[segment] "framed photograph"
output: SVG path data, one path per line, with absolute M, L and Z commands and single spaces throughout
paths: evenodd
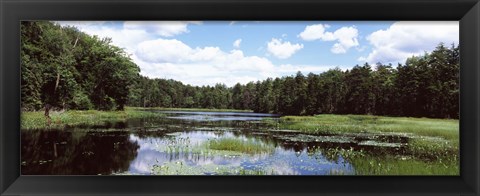
M 120 195 L 165 194 L 199 195 L 224 194 L 255 195 L 308 195 L 313 194 L 354 195 L 476 195 L 480 194 L 479 181 L 479 61 L 480 6 L 477 1 L 343 1 L 180 1 L 99 1 L 85 2 L 73 1 L 1 1 L 1 8 L 1 141 L 1 195 Z

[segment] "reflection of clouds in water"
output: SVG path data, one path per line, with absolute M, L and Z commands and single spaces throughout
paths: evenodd
M 137 152 L 137 157 L 132 162 L 129 169 L 130 173 L 145 174 L 150 174 L 153 165 L 163 165 L 170 162 L 181 162 L 189 166 L 205 168 L 213 166 L 227 166 L 230 168 L 241 168 L 249 170 L 258 170 L 265 171 L 267 175 L 271 174 L 278 175 L 325 175 L 332 171 L 341 171 L 337 173 L 352 173 L 353 167 L 348 163 L 344 163 L 343 157 L 339 157 L 338 162 L 332 162 L 327 160 L 323 155 L 319 154 L 315 156 L 308 155 L 306 149 L 296 152 L 292 149 L 287 150 L 277 146 L 272 154 L 265 153 L 252 155 L 229 156 L 228 153 L 220 153 L 211 150 L 208 155 L 204 150 L 202 154 L 195 146 L 202 145 L 210 139 L 221 138 L 233 138 L 247 140 L 246 135 L 239 135 L 229 131 L 223 131 L 220 136 L 217 132 L 209 131 L 194 131 L 190 132 L 180 132 L 169 134 L 171 136 L 166 137 L 148 138 L 141 138 L 133 134 L 130 135 L 130 141 L 138 143 L 140 147 Z M 168 147 L 171 146 L 180 146 L 178 153 L 170 151 Z M 174 143 L 174 144 L 168 142 L 175 138 L 180 139 L 181 137 L 183 142 Z M 262 140 L 255 138 L 256 142 Z M 193 153 L 191 149 L 196 149 Z
M 249 169 L 259 169 L 264 171 L 268 174 L 281 175 L 323 175 L 328 174 L 331 170 L 344 171 L 344 173 L 350 173 L 352 170 L 352 166 L 348 163 L 343 164 L 343 159 L 339 159 L 338 163 L 327 161 L 323 156 L 313 157 L 308 155 L 306 149 L 300 152 L 296 152 L 293 150 L 284 150 L 280 148 L 277 148 L 274 154 L 263 159 L 252 159 L 242 164 L 243 167 Z
M 138 150 L 138 151 L 149 150 L 154 150 L 158 148 L 158 143 L 156 142 L 161 140 L 159 139 L 154 138 L 142 139 L 137 136 L 133 134 L 130 134 L 129 139 L 133 142 L 137 142 L 140 147 Z
M 285 162 L 279 162 L 275 164 L 273 164 L 271 165 L 266 168 L 265 169 L 269 175 L 271 170 L 275 175 L 299 175 L 300 173 L 294 169 L 291 165 Z
M 178 133 L 180 134 L 174 133 L 170 134 L 169 137 L 157 138 L 141 138 L 133 134 L 130 134 L 130 141 L 135 142 L 137 142 L 140 146 L 139 152 L 140 151 L 146 149 L 155 150 L 159 150 L 164 148 L 162 147 L 172 146 L 169 143 L 170 140 L 175 138 L 179 139 L 180 138 L 187 139 L 188 137 L 188 141 L 190 145 L 199 145 L 208 140 L 209 139 L 218 137 L 212 132 L 190 132 L 188 133 Z M 183 146 L 179 142 L 178 146 Z
M 179 161 L 191 166 L 223 165 L 226 165 L 234 167 L 239 167 L 246 157 L 235 157 L 203 154 L 187 152 L 173 153 L 165 152 L 161 146 L 166 144 L 166 138 L 140 138 L 131 133 L 130 138 L 131 142 L 137 142 L 140 146 L 137 152 L 137 157 L 132 162 L 129 169 L 130 173 L 150 174 L 153 165 L 162 165 L 168 162 L 175 162 Z M 212 132 L 191 132 L 187 133 L 182 133 L 176 137 L 184 138 L 188 137 L 192 145 L 196 143 L 200 144 L 211 138 L 217 138 L 216 134 Z M 227 133 L 228 137 L 233 137 L 233 133 Z
M 239 167 L 244 159 L 239 157 L 229 158 L 218 156 L 206 156 L 191 154 L 178 154 L 178 156 L 174 154 L 170 153 L 161 152 L 153 150 L 145 150 L 145 149 L 138 152 L 136 159 L 131 163 L 129 170 L 131 173 L 150 174 L 153 165 L 162 165 L 169 162 L 182 162 L 190 166 L 196 166 L 219 165 L 227 165 L 233 167 Z
M 142 151 L 138 153 L 138 155 L 131 163 L 129 168 L 129 172 L 136 174 L 147 174 L 151 173 L 152 166 L 156 163 L 156 153 L 155 151 L 147 150 L 142 150 Z
M 193 131 L 189 132 L 180 132 L 182 133 L 177 132 L 168 134 L 171 138 L 169 139 L 178 138 L 188 139 L 189 145 L 201 145 L 209 140 L 220 138 L 233 138 L 240 139 L 245 141 L 249 139 L 245 136 L 241 135 L 242 136 L 235 136 L 232 132 L 228 131 L 220 132 L 223 134 L 219 134 L 215 132 L 207 131 Z M 137 142 L 140 146 L 140 150 L 147 149 L 158 150 L 167 145 L 169 140 L 167 137 L 161 138 L 141 138 L 133 134 L 130 134 L 130 141 Z M 256 142 L 260 140 L 255 139 Z M 180 145 L 182 144 L 177 144 Z
M 180 137 L 185 138 L 189 138 L 191 144 L 195 144 L 200 145 L 204 142 L 210 139 L 218 138 L 218 135 L 213 132 L 197 131 L 193 131 L 195 132 L 182 133 L 180 136 Z

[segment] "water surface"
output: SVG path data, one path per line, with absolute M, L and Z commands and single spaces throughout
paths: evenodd
M 110 123 L 100 126 L 82 126 L 70 127 L 60 130 L 22 130 L 22 163 L 21 172 L 25 175 L 98 175 L 126 174 L 131 175 L 226 175 L 247 174 L 276 175 L 308 175 L 353 174 L 355 168 L 340 155 L 328 153 L 330 149 L 339 148 L 357 150 L 374 151 L 380 149 L 401 154 L 407 141 L 406 137 L 391 135 L 355 134 L 333 135 L 310 135 L 292 131 L 276 130 L 266 125 L 262 120 L 267 117 L 277 121 L 278 115 L 256 113 L 236 112 L 152 111 L 165 113 L 167 117 L 128 120 L 127 122 Z M 261 144 L 273 149 L 269 152 L 255 153 L 247 153 L 232 151 L 213 150 L 208 148 L 209 141 L 222 139 L 229 138 Z

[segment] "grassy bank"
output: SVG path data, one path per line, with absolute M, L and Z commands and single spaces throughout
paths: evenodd
M 106 122 L 119 122 L 124 121 L 128 119 L 136 118 L 159 117 L 164 116 L 164 114 L 157 113 L 141 110 L 137 108 L 131 108 L 127 107 L 122 111 L 109 111 L 87 110 L 83 111 L 79 110 L 69 110 L 61 112 L 55 111 L 50 112 L 51 122 L 49 125 L 43 111 L 31 112 L 21 112 L 21 129 L 55 128 L 61 128 L 66 126 L 83 125 L 100 125 Z
M 154 110 L 173 111 L 190 111 L 209 112 L 254 112 L 251 110 L 241 110 L 231 109 L 227 109 L 201 108 L 172 108 L 154 107 L 130 107 L 133 109 L 150 110 Z
M 355 168 L 355 174 L 358 175 L 459 175 L 459 163 L 452 160 L 445 162 L 429 162 L 416 159 L 400 159 L 396 157 L 390 156 L 382 157 L 370 156 L 360 158 L 352 159 L 351 158 L 350 162 Z
M 335 115 L 325 114 L 327 115 L 305 116 L 284 116 L 275 126 L 279 129 L 286 129 L 302 131 L 302 132 L 315 134 L 326 133 L 332 133 L 336 134 L 358 132 L 386 132 L 407 133 L 422 136 L 441 137 L 448 140 L 458 140 L 459 132 L 459 120 L 447 119 L 412 118 L 408 117 L 389 117 L 365 115 Z
M 412 155 L 385 155 L 369 154 L 361 151 L 357 151 L 334 148 L 322 152 L 322 154 L 327 155 L 331 159 L 338 160 L 338 156 L 342 156 L 346 160 L 354 167 L 353 173 L 333 172 L 330 174 L 335 175 L 459 175 L 459 163 L 458 156 L 437 157 L 436 159 L 426 159 Z M 424 153 L 436 153 L 434 152 L 424 151 Z
M 407 146 L 406 157 L 386 156 L 378 156 L 357 152 L 353 154 L 346 153 L 341 153 L 343 157 L 347 157 L 350 163 L 355 167 L 357 175 L 455 175 L 459 174 L 459 120 L 447 119 L 414 118 L 406 117 L 389 117 L 365 115 L 318 115 L 314 116 L 284 116 L 277 122 L 271 121 L 267 121 L 278 129 L 285 130 L 294 130 L 311 134 L 337 134 L 367 132 L 370 133 L 394 133 L 405 134 L 410 138 Z

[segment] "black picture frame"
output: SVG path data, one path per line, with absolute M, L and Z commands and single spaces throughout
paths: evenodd
M 480 195 L 480 160 L 479 156 L 480 142 L 479 126 L 480 120 L 480 4 L 478 0 L 245 0 L 138 0 L 95 1 L 91 0 L 0 0 L 0 25 L 1 31 L 0 46 L 0 96 L 0 191 L 1 195 L 323 195 Z M 297 177 L 289 176 L 200 176 L 196 177 L 162 176 L 20 176 L 20 86 L 19 29 L 21 20 L 424 20 L 455 20 L 460 22 L 461 67 L 460 106 L 461 175 L 457 177 L 451 176 L 436 177 L 432 176 L 302 176 Z

